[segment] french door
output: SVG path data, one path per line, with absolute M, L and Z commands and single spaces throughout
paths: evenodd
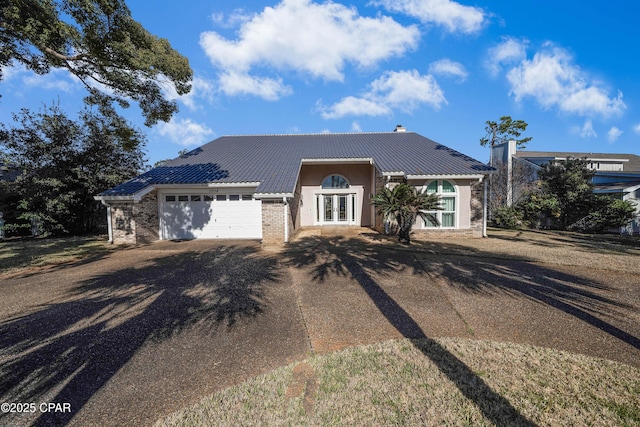
M 352 193 L 346 194 L 316 194 L 316 223 L 321 224 L 356 224 L 356 194 Z

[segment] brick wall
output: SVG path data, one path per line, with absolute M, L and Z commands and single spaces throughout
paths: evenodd
M 159 239 L 158 195 L 157 194 L 157 190 L 153 190 L 142 198 L 140 202 L 133 205 L 133 216 L 135 223 L 136 244 L 142 244 L 149 243 Z
M 262 200 L 262 224 L 263 244 L 284 244 L 284 205 L 282 200 Z
M 158 191 L 154 190 L 143 197 L 139 203 L 119 203 L 111 204 L 111 215 L 113 238 L 113 244 L 143 244 L 159 239 L 158 231 L 159 226 L 157 192 Z
M 133 204 L 131 203 L 110 204 L 113 239 L 113 244 L 136 244 L 135 229 L 135 222 L 133 219 Z
M 471 193 L 470 220 L 471 224 L 470 225 L 473 230 L 479 230 L 481 238 L 483 226 L 484 220 L 484 211 L 483 207 L 484 199 L 484 182 L 476 182 L 471 185 Z
M 470 237 L 477 238 L 482 237 L 482 228 L 479 229 L 469 228 L 467 229 L 413 229 L 412 232 L 415 237 L 420 238 L 451 238 Z

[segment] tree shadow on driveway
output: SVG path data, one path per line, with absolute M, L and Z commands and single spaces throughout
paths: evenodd
M 270 303 L 265 297 L 265 288 L 279 279 L 277 260 L 271 256 L 265 256 L 257 245 L 224 245 L 201 251 L 173 252 L 169 255 L 156 256 L 139 266 L 101 273 L 82 282 L 72 294 L 46 305 L 30 308 L 27 312 L 0 322 L 0 378 L 1 402 L 66 402 L 71 404 L 72 413 L 64 413 L 23 414 L 7 422 L 12 425 L 25 422 L 38 426 L 67 424 L 80 410 L 145 344 L 163 341 L 182 332 L 196 328 L 212 332 L 220 328 L 232 328 L 236 323 L 259 316 Z
M 285 252 L 286 258 L 292 267 L 306 270 L 310 281 L 303 286 L 327 286 L 338 277 L 352 277 L 375 305 L 384 318 L 403 336 L 410 339 L 457 387 L 465 397 L 475 403 L 485 417 L 496 425 L 535 425 L 515 409 L 509 401 L 492 389 L 462 361 L 426 334 L 403 305 L 407 301 L 396 301 L 379 282 L 381 278 L 397 276 L 402 281 L 400 274 L 412 276 L 425 286 L 436 286 L 438 276 L 469 293 L 487 295 L 496 292 L 525 297 L 579 319 L 637 348 L 639 339 L 600 318 L 606 313 L 613 313 L 619 305 L 616 301 L 602 297 L 598 291 L 606 289 L 606 285 L 528 262 L 523 259 L 515 261 L 518 265 L 510 270 L 503 264 L 495 263 L 491 253 L 477 251 L 469 258 L 469 249 L 446 243 L 397 247 L 384 242 L 368 242 L 358 238 L 335 237 L 306 237 L 292 243 Z M 467 254 L 442 259 L 439 254 L 440 250 Z M 525 268 L 525 274 L 519 274 L 518 268 Z M 348 318 L 342 318 L 343 323 L 349 323 Z M 540 286 L 531 286 L 541 280 Z M 334 304 L 342 304 L 338 299 Z

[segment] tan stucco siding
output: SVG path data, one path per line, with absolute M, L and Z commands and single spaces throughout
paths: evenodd
M 301 196 L 299 214 L 300 222 L 300 226 L 314 226 L 316 216 L 315 207 L 315 195 L 322 191 L 321 184 L 326 177 L 332 175 L 340 175 L 347 179 L 350 185 L 350 192 L 356 193 L 357 197 L 357 203 L 356 220 L 360 226 L 372 226 L 372 219 L 370 203 L 370 197 L 372 190 L 372 183 L 373 167 L 368 164 L 329 164 L 325 165 L 303 165 L 301 169 L 299 181 L 301 186 Z M 329 193 L 332 190 L 324 190 Z
M 482 224 L 482 184 L 476 179 L 448 179 L 444 178 L 456 187 L 456 226 L 452 228 L 427 228 L 423 226 L 423 220 L 419 217 L 413 227 L 414 231 L 431 235 L 454 236 L 452 235 L 468 234 L 464 231 L 469 231 L 473 236 L 481 234 Z M 407 184 L 419 188 L 428 184 L 431 180 L 422 181 L 420 180 L 410 180 Z

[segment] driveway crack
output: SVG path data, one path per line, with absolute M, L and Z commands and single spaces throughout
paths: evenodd
M 293 286 L 296 299 L 296 303 L 305 333 L 307 342 L 309 347 L 310 354 L 315 354 L 315 350 L 313 344 L 304 312 L 301 302 L 302 299 L 300 293 L 299 283 L 296 279 L 296 275 L 292 272 L 292 268 L 289 266 L 289 273 L 292 279 Z
M 417 256 L 413 253 L 413 257 L 423 271 L 435 286 L 442 295 L 447 304 L 449 305 L 455 314 L 460 320 L 463 324 L 468 333 L 472 336 L 475 336 L 475 332 L 468 322 L 466 320 L 462 314 L 456 307 L 446 293 L 443 288 L 436 279 L 433 274 L 426 269 L 423 264 Z

